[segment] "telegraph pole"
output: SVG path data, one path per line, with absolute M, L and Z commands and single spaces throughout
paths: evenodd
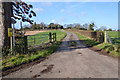
M 13 30 L 13 53 L 15 56 L 15 26 L 13 25 L 17 22 L 13 19 L 12 18 Z
M 22 22 L 20 22 L 21 30 L 21 51 L 23 54 L 23 45 L 22 34 Z

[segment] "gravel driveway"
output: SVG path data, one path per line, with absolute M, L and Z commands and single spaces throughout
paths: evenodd
M 102 55 L 87 48 L 78 38 L 74 33 L 67 32 L 66 31 L 67 35 L 63 40 L 63 42 L 59 47 L 53 54 L 49 56 L 49 58 L 40 63 L 36 65 L 31 66 L 31 67 L 20 70 L 10 74 L 4 77 L 7 78 L 118 78 L 118 60 L 108 56 Z M 75 46 L 71 46 L 72 41 L 76 44 Z

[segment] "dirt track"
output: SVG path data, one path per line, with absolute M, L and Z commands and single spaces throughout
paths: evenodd
M 79 40 L 77 36 L 73 33 L 67 32 L 67 36 L 64 38 L 63 42 L 57 50 L 56 52 L 49 56 L 49 58 L 38 64 L 22 70 L 17 71 L 6 76 L 4 77 L 7 78 L 118 78 L 118 60 L 110 57 L 109 56 L 101 55 L 100 54 L 89 49 L 80 41 Z M 75 41 L 77 45 L 75 46 L 71 46 L 71 42 L 74 41 Z

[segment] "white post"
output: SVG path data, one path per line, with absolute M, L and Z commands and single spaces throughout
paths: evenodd
M 49 32 L 48 35 L 48 44 L 50 42 L 49 37 Z M 46 48 L 48 45 L 47 43 Z

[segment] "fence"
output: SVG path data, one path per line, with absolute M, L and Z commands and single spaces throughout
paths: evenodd
M 103 32 L 91 31 L 86 31 L 80 30 L 76 32 L 81 33 L 79 34 L 83 35 L 90 38 L 94 39 L 95 41 L 104 42 L 104 33 Z
M 21 52 L 25 53 L 27 50 L 27 36 L 23 36 L 22 38 L 22 42 L 21 39 L 21 38 L 22 37 L 19 36 L 15 37 L 15 46 L 13 50 L 15 50 L 12 52 L 17 53 L 21 53 Z
M 49 46 L 49 43 L 52 43 L 56 41 L 56 33 L 51 33 L 51 32 L 47 34 L 42 34 L 30 35 L 24 36 L 23 35 L 22 40 L 21 42 L 21 37 L 16 37 L 15 40 L 15 50 L 14 48 L 16 54 L 16 52 L 19 53 L 27 53 L 29 50 L 37 47 L 42 48 L 46 46 L 47 46 L 47 43 Z
M 108 43 L 116 45 L 120 44 L 120 39 L 119 34 L 120 32 L 118 31 L 105 31 L 105 42 Z
M 45 43 L 49 43 L 49 34 L 39 34 L 35 35 L 29 35 L 27 36 L 28 44 L 28 48 L 33 47 L 40 45 L 43 47 L 43 46 Z

